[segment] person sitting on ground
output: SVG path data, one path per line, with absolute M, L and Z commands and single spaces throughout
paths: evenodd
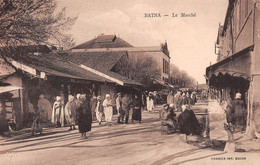
M 161 119 L 162 125 L 166 125 L 170 127 L 167 127 L 174 132 L 176 131 L 177 127 L 176 115 L 173 110 L 174 109 L 170 107 L 169 104 L 165 104 L 163 105 L 164 109 L 161 112 Z
M 188 108 L 190 107 L 186 104 L 185 104 L 183 105 L 182 106 L 182 112 L 178 118 L 178 123 L 180 131 L 180 133 L 188 135 L 192 134 L 193 135 L 200 135 L 200 133 L 201 131 L 199 122 L 196 117 L 193 111 Z

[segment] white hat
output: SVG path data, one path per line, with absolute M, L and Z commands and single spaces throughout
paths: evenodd
M 74 96 L 70 95 L 69 94 L 68 101 L 71 102 L 74 100 Z
M 183 112 L 187 107 L 187 104 L 185 104 L 181 106 Z
M 169 105 L 172 109 L 174 106 L 174 104 L 172 103 Z
M 82 94 L 80 95 L 80 99 L 81 99 L 85 100 L 86 98 L 86 94 Z
M 77 94 L 76 97 L 78 99 L 80 99 L 81 95 L 82 94 Z
M 61 101 L 61 97 L 60 96 L 56 96 L 56 101 Z
M 237 99 L 241 99 L 241 94 L 240 93 L 236 93 L 235 99 L 236 98 Z
M 106 98 L 110 97 L 110 94 L 106 94 L 105 98 L 106 96 Z

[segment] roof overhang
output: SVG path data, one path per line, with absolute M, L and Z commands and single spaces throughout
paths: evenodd
M 86 66 L 82 64 L 81 63 L 80 67 L 86 70 L 98 75 L 102 77 L 110 80 L 118 84 L 123 86 L 124 84 L 124 82 L 110 76 L 98 71 Z
M 0 93 L 10 92 L 13 91 L 17 90 L 22 89 L 22 87 L 14 86 L 1 86 L 0 89 Z
M 248 47 L 224 59 L 215 64 L 212 65 L 206 68 L 206 75 L 207 81 L 211 81 L 209 80 L 213 77 L 217 77 L 221 75 L 228 75 L 234 77 L 239 77 L 243 78 L 247 80 L 250 80 L 251 56 L 251 51 L 253 51 L 254 47 L 254 45 L 252 45 Z

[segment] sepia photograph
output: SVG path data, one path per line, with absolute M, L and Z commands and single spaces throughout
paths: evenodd
M 220 165 L 259 165 L 260 159 L 260 0 L 123 0 L 0 0 L 0 165 Z

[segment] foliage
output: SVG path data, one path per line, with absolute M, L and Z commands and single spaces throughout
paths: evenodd
M 148 88 L 152 85 L 154 80 L 156 79 L 160 79 L 160 69 L 158 69 L 156 61 L 155 62 L 152 58 L 146 57 L 148 58 L 139 58 L 135 60 L 130 60 L 124 59 L 119 61 L 119 63 L 112 69 L 116 72 L 129 78 L 141 83 L 147 88 Z
M 170 74 L 171 80 L 170 80 L 173 85 L 180 87 L 194 87 L 196 84 L 196 80 L 192 77 L 188 75 L 186 71 L 180 70 L 176 65 L 172 64 L 171 63 L 170 70 L 171 70 Z
M 0 47 L 16 46 L 27 45 L 50 44 L 54 43 L 60 45 L 62 41 L 67 41 L 71 42 L 71 36 L 65 34 L 65 31 L 69 30 L 77 19 L 77 17 L 67 17 L 65 8 L 61 9 L 61 11 L 56 11 L 57 6 L 57 2 L 54 0 L 1 0 L 0 5 Z

